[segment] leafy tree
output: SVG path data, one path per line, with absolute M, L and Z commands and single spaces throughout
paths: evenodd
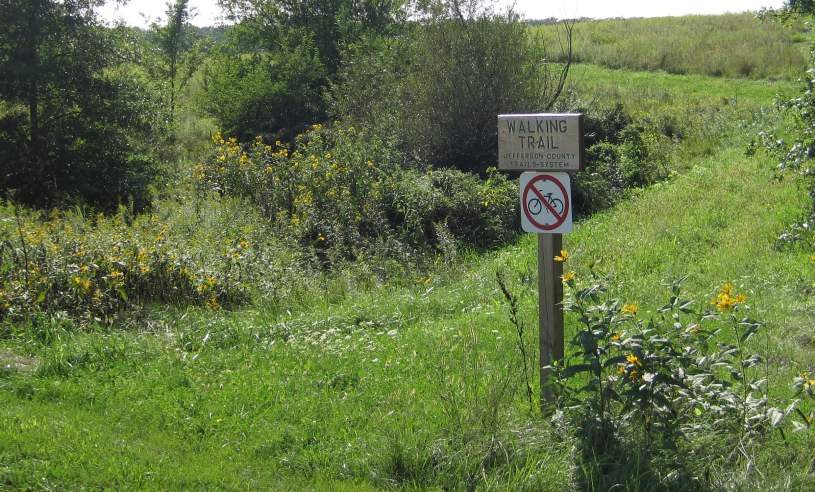
M 148 137 L 156 127 L 158 110 L 149 94 L 137 83 L 115 69 L 117 46 L 116 33 L 98 25 L 93 9 L 104 2 L 94 0 L 0 0 L 0 100 L 5 101 L 6 111 L 0 115 L 0 192 L 7 194 L 15 188 L 17 199 L 44 206 L 54 206 L 70 198 L 109 208 L 129 196 L 137 207 L 144 207 L 148 202 L 147 185 L 155 171 L 149 154 Z
M 496 12 L 487 4 L 479 0 L 433 0 L 411 4 L 412 14 L 418 21 L 412 24 L 405 36 L 355 45 L 345 50 L 346 60 L 331 91 L 331 109 L 335 117 L 349 118 L 355 123 L 392 131 L 403 143 L 405 153 L 417 164 L 452 166 L 465 170 L 483 171 L 497 161 L 497 114 L 514 112 L 540 112 L 552 109 L 561 94 L 570 66 L 571 24 L 564 24 L 566 63 L 548 63 L 547 48 L 531 37 L 527 28 L 512 11 Z
M 216 118 L 224 131 L 243 137 L 261 133 L 286 137 L 325 117 L 326 107 L 324 96 L 328 84 L 334 79 L 341 62 L 341 50 L 369 34 L 383 34 L 393 28 L 400 14 L 401 0 L 218 0 L 229 16 L 238 23 L 229 30 L 229 39 L 206 65 L 205 85 L 202 106 Z
M 203 90 L 200 94 L 200 104 L 206 112 L 215 117 L 222 131 L 246 141 L 260 134 L 269 135 L 269 140 L 280 138 L 287 139 L 302 131 L 306 124 L 321 120 L 324 116 L 322 104 L 322 88 L 326 78 L 325 71 L 313 44 L 308 39 L 301 41 L 283 42 L 280 50 L 242 53 L 231 47 L 223 47 L 215 51 L 204 67 L 203 76 Z
M 388 31 L 398 19 L 402 4 L 402 0 L 219 0 L 220 4 L 232 18 L 242 21 L 238 31 L 245 42 L 271 50 L 277 47 L 281 39 L 287 38 L 293 33 L 304 39 L 311 39 L 318 51 L 321 63 L 326 67 L 328 75 L 333 75 L 339 66 L 340 52 L 343 46 L 358 39 L 366 33 L 383 33 Z

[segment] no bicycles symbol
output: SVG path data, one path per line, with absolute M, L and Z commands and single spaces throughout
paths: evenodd
M 572 231 L 571 193 L 570 178 L 567 173 L 546 173 L 526 172 L 521 175 L 520 179 L 521 221 L 523 230 L 527 232 L 540 233 L 562 233 Z

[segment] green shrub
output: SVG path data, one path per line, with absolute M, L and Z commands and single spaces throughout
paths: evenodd
M 216 134 L 214 154 L 194 170 L 201 191 L 213 190 L 225 195 L 246 197 L 255 204 L 280 233 L 315 251 L 325 265 L 370 254 L 372 250 L 385 244 L 399 254 L 429 252 L 453 241 L 475 248 L 495 247 L 512 239 L 516 233 L 517 192 L 509 180 L 495 172 L 486 180 L 455 170 L 429 170 L 425 172 L 402 168 L 403 158 L 394 143 L 368 131 L 344 126 L 329 129 L 317 125 L 296 139 L 292 151 L 280 142 L 267 146 L 259 136 L 252 144 L 241 145 L 234 137 L 226 140 Z
M 300 40 L 296 44 L 283 46 L 280 50 L 269 52 L 241 53 L 223 49 L 215 53 L 204 66 L 202 89 L 199 95 L 199 103 L 205 112 L 215 118 L 220 128 L 228 134 L 245 140 L 260 134 L 279 133 L 291 138 L 306 125 L 323 119 L 323 110 L 321 100 L 326 74 L 315 47 L 306 40 Z
M 463 14 L 459 18 L 450 2 L 437 2 L 436 9 L 408 28 L 403 36 L 387 40 L 369 39 L 347 47 L 343 54 L 344 62 L 330 91 L 330 107 L 334 116 L 357 126 L 374 129 L 396 138 L 410 164 L 419 167 L 430 165 L 483 173 L 497 162 L 496 115 L 503 113 L 544 111 L 551 108 L 558 95 L 558 78 L 563 67 L 559 64 L 540 62 L 548 58 L 546 47 L 530 38 L 526 27 L 514 14 L 499 14 L 481 6 L 484 2 L 469 0 L 458 4 Z
M 660 490 L 706 490 L 705 478 L 720 456 L 751 445 L 778 423 L 778 410 L 769 405 L 761 356 L 749 352 L 749 342 L 763 324 L 739 314 L 746 300 L 731 284 L 723 285 L 705 308 L 697 307 L 693 301 L 683 298 L 678 284 L 673 286 L 669 302 L 654 315 L 642 316 L 636 304 L 627 304 L 609 295 L 604 281 L 596 276 L 585 281 L 568 272 L 563 278 L 569 289 L 566 309 L 574 315 L 578 328 L 571 342 L 574 350 L 565 364 L 553 368 L 557 376 L 552 383 L 562 417 L 573 425 L 582 443 L 581 469 L 588 488 L 603 490 L 629 477 L 634 468 L 647 475 L 640 480 Z M 715 444 L 710 439 L 711 434 L 717 436 Z
M 665 128 L 666 123 L 653 123 L 646 121 L 634 121 L 620 104 L 608 107 L 599 106 L 587 107 L 579 101 L 566 101 L 568 111 L 584 113 L 586 150 L 586 164 L 583 170 L 573 176 L 574 211 L 579 215 L 587 215 L 612 206 L 625 196 L 628 189 L 648 186 L 666 178 L 674 141 L 667 133 L 675 134 L 681 131 L 676 125 Z
M 174 238 L 171 226 L 157 216 L 143 215 L 134 221 L 124 209 L 109 219 L 101 215 L 88 219 L 76 212 L 65 214 L 54 212 L 47 217 L 37 214 L 26 214 L 13 204 L 0 208 L 0 237 L 6 238 L 0 244 L 0 319 L 18 320 L 38 312 L 54 314 L 62 312 L 79 321 L 113 323 L 128 308 L 153 301 L 182 305 L 189 304 L 208 305 L 212 310 L 248 301 L 248 291 L 242 277 L 242 267 L 256 252 L 247 239 L 234 240 L 216 261 L 196 261 L 182 242 Z

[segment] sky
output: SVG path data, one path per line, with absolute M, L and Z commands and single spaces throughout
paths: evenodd
M 784 0 L 682 0 L 678 1 L 646 0 L 515 0 L 515 9 L 528 19 L 590 17 L 594 18 L 674 16 L 692 14 L 719 14 L 729 12 L 741 12 L 749 10 L 757 10 L 763 7 L 780 7 Z M 127 24 L 145 27 L 152 21 L 157 21 L 163 18 L 167 0 L 130 0 L 126 5 L 120 6 L 111 1 L 100 10 L 102 17 L 109 21 L 122 20 Z M 190 5 L 198 14 L 190 21 L 197 26 L 217 25 L 221 13 L 215 0 L 190 0 Z M 499 4 L 508 5 L 512 0 L 501 0 Z

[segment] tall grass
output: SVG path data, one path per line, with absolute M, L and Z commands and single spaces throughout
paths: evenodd
M 579 21 L 574 28 L 574 57 L 577 62 L 587 62 L 614 68 L 623 68 L 639 70 L 662 70 L 675 74 L 703 74 L 715 76 L 784 79 L 796 78 L 805 67 L 805 59 L 802 48 L 795 44 L 802 39 L 802 30 L 769 22 L 761 22 L 750 14 L 729 14 L 718 16 L 689 16 L 676 18 L 624 19 Z M 546 25 L 535 28 L 535 32 L 548 43 L 558 43 L 556 26 Z

